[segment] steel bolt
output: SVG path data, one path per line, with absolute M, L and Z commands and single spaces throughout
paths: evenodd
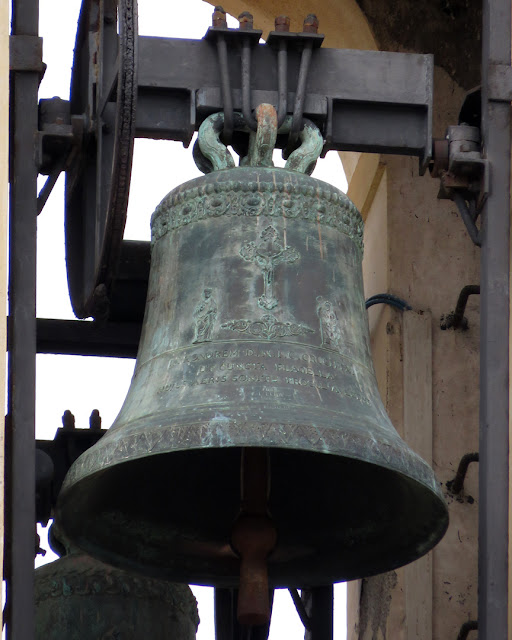
M 287 16 L 282 15 L 275 18 L 275 30 L 279 32 L 289 32 L 290 28 L 290 18 Z
M 244 11 L 238 16 L 239 24 L 240 29 L 245 30 L 253 30 L 253 16 L 249 11 Z
M 314 14 L 308 14 L 304 21 L 303 26 L 303 32 L 308 33 L 318 33 L 319 22 L 317 16 Z
M 89 421 L 90 429 L 93 430 L 101 430 L 101 417 L 99 412 L 96 408 L 91 413 Z
M 212 27 L 219 27 L 226 28 L 227 26 L 226 13 L 222 6 L 219 5 L 215 6 L 212 18 Z
M 62 418 L 63 429 L 66 430 L 71 430 L 75 429 L 75 417 L 70 410 L 66 410 L 63 415 Z

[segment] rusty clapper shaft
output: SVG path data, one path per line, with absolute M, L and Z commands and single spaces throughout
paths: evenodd
M 270 471 L 268 450 L 261 448 L 246 448 L 242 450 L 241 475 L 241 511 L 233 526 L 232 535 L 232 546 L 241 559 L 238 607 L 238 621 L 244 625 L 261 625 L 267 623 L 270 617 L 270 606 L 268 588 L 267 558 L 276 545 L 277 533 L 268 511 L 268 500 Z

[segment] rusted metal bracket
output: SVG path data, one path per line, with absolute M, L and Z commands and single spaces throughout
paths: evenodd
M 10 71 L 19 72 L 36 72 L 44 74 L 45 66 L 42 60 L 42 47 L 43 39 L 37 36 L 25 35 L 12 35 L 9 37 L 10 59 Z
M 489 162 L 482 156 L 481 147 L 480 128 L 465 124 L 448 127 L 444 140 L 433 140 L 433 162 L 430 168 L 431 175 L 440 179 L 441 185 L 438 195 L 438 199 L 450 199 L 454 201 L 457 207 L 471 239 L 476 246 L 481 246 L 480 230 L 475 224 L 489 191 Z
M 468 324 L 467 320 L 464 316 L 464 314 L 468 299 L 470 295 L 476 295 L 480 294 L 480 285 L 466 285 L 461 291 L 458 298 L 455 310 L 454 312 L 447 314 L 441 317 L 441 329 L 444 330 L 452 328 L 455 330 L 460 329 L 464 331 L 468 329 Z
M 462 492 L 467 471 L 470 463 L 479 461 L 479 452 L 465 454 L 461 459 L 455 477 L 450 481 L 448 481 L 446 485 L 448 490 L 454 495 L 458 495 Z

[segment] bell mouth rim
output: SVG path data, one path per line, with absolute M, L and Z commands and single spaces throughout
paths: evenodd
M 395 430 L 387 432 L 375 422 L 367 419 L 363 425 L 379 429 L 379 442 L 372 436 L 363 434 L 361 425 L 337 427 L 316 426 L 310 423 L 262 422 L 255 420 L 237 420 L 218 412 L 215 417 L 181 425 L 175 423 L 164 425 L 158 424 L 158 415 L 144 416 L 123 425 L 122 430 L 113 426 L 95 445 L 83 453 L 73 464 L 66 475 L 61 490 L 61 496 L 77 482 L 102 472 L 106 468 L 145 458 L 181 452 L 231 448 L 241 449 L 247 447 L 304 451 L 337 457 L 344 457 L 389 469 L 422 484 L 445 503 L 443 493 L 431 467 L 401 440 Z M 136 444 L 141 443 L 141 436 L 146 447 L 136 450 Z M 406 460 L 414 465 L 412 470 L 406 466 Z M 101 460 L 98 453 L 103 449 Z M 123 435 L 118 439 L 117 432 Z M 362 452 L 369 454 L 363 457 Z
M 171 230 L 176 230 L 203 220 L 225 216 L 238 217 L 276 216 L 291 219 L 299 219 L 337 229 L 351 238 L 362 254 L 363 250 L 363 232 L 364 226 L 361 214 L 348 196 L 335 186 L 304 174 L 282 168 L 252 167 L 236 167 L 215 172 L 189 180 L 170 191 L 157 206 L 151 218 L 151 235 L 153 244 Z M 231 201 L 233 194 L 240 195 L 239 200 Z M 241 182 L 241 176 L 253 178 Z M 276 205 L 276 197 L 280 200 Z
M 434 548 L 444 535 L 449 525 L 449 515 L 447 506 L 439 487 L 431 488 L 416 478 L 391 468 L 364 460 L 345 456 L 341 463 L 355 463 L 362 471 L 374 466 L 380 470 L 375 477 L 394 477 L 394 483 L 404 485 L 408 501 L 399 507 L 409 516 L 409 508 L 416 500 L 427 507 L 427 514 L 423 516 L 422 508 L 418 507 L 413 528 L 414 533 L 410 540 L 399 527 L 393 529 L 397 538 L 403 535 L 404 543 L 395 542 L 395 553 L 382 560 L 373 560 L 378 564 L 373 568 L 347 574 L 339 575 L 339 563 L 333 569 L 327 580 L 311 577 L 310 558 L 306 564 L 310 571 L 303 580 L 280 576 L 278 568 L 282 557 L 270 557 L 269 561 L 274 564 L 273 568 L 269 566 L 271 586 L 276 587 L 294 586 L 299 588 L 366 577 L 398 568 L 421 557 Z M 105 549 L 76 523 L 77 514 L 85 515 L 83 504 L 76 505 L 80 489 L 87 492 L 92 488 L 102 493 L 102 483 L 113 478 L 107 474 L 120 470 L 120 464 L 99 471 L 85 478 L 85 486 L 74 485 L 61 492 L 56 516 L 64 527 L 70 525 L 75 528 L 71 533 L 79 547 L 103 561 L 121 568 L 137 571 L 156 578 L 161 577 L 178 582 L 216 586 L 236 586 L 236 571 L 233 567 L 238 561 L 235 555 L 224 550 L 223 557 L 216 560 L 228 563 L 230 571 L 225 576 L 218 573 L 213 578 L 208 574 L 195 573 L 191 575 L 179 570 L 166 568 L 157 564 L 149 565 L 113 549 Z M 199 450 L 170 452 L 168 457 L 157 454 L 150 458 L 159 457 L 169 461 L 174 453 L 193 454 Z M 315 456 L 315 451 L 287 450 L 287 454 L 300 453 Z M 220 448 L 225 456 L 228 449 L 241 449 L 241 446 Z M 134 477 L 138 475 L 136 466 L 127 472 Z M 128 465 L 139 462 L 147 462 L 142 458 L 128 461 Z M 331 571 L 324 558 L 323 571 Z M 333 459 L 337 456 L 324 452 L 325 457 Z M 89 514 L 88 519 L 94 521 L 98 519 Z M 207 451 L 215 456 L 216 448 Z M 148 461 L 149 469 L 153 466 Z
M 443 493 L 431 467 L 401 440 L 395 430 L 387 433 L 380 429 L 378 445 L 374 437 L 362 433 L 359 424 L 351 429 L 344 425 L 343 430 L 339 427 L 313 426 L 309 423 L 261 422 L 255 420 L 247 421 L 237 421 L 219 412 L 219 416 L 184 425 L 172 424 L 162 425 L 157 423 L 158 415 L 150 416 L 155 425 L 148 425 L 148 417 L 139 418 L 130 423 L 124 423 L 122 429 L 117 429 L 113 426 L 98 443 L 83 453 L 73 464 L 66 475 L 61 490 L 63 495 L 74 483 L 102 472 L 105 468 L 144 458 L 188 451 L 201 451 L 205 449 L 216 449 L 253 447 L 308 452 L 339 457 L 344 457 L 389 469 L 422 484 L 445 502 Z M 136 443 L 140 441 L 141 422 L 144 426 L 143 438 L 147 448 L 136 451 Z M 414 473 L 406 467 L 405 459 L 414 462 Z M 116 431 L 122 433 L 121 447 L 117 441 Z M 105 450 L 101 462 L 98 455 L 101 449 Z M 362 450 L 369 454 L 363 458 Z M 371 420 L 371 426 L 379 426 Z M 312 431 L 316 437 L 311 438 Z

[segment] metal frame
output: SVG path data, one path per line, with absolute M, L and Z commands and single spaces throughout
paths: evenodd
M 419 156 L 423 168 L 429 160 L 432 134 L 430 126 L 432 113 L 431 90 L 433 79 L 433 57 L 428 55 L 318 48 L 313 50 L 308 78 L 308 90 L 303 107 L 303 115 L 318 124 L 324 132 L 328 149 L 392 153 Z M 206 40 L 180 40 L 140 36 L 139 41 L 139 95 L 137 107 L 136 136 L 178 140 L 188 144 L 194 132 L 205 117 L 224 108 L 222 82 L 213 44 Z M 279 101 L 276 55 L 269 44 L 255 46 L 252 53 L 251 91 L 253 105 L 268 102 L 276 105 Z M 289 48 L 287 58 L 288 97 L 289 113 L 294 103 L 301 63 L 301 50 Z M 241 75 L 239 57 L 232 56 L 228 63 L 233 109 L 239 111 L 243 109 L 243 90 L 235 81 Z M 176 60 L 172 68 L 165 62 L 170 59 Z M 402 77 L 408 77 L 407 87 L 403 87 Z
M 510 0 L 483 0 L 482 102 L 484 151 L 491 166 L 489 193 L 482 214 L 481 313 L 480 504 L 479 581 L 479 637 L 483 640 L 506 638 L 508 633 L 509 464 L 509 367 L 510 181 L 510 87 L 504 86 L 510 77 L 511 9 Z M 38 127 L 37 93 L 40 76 L 40 62 L 36 54 L 33 66 L 29 58 L 16 62 L 12 73 L 11 114 L 11 153 L 9 319 L 9 413 L 6 426 L 7 470 L 6 514 L 7 636 L 8 640 L 34 640 L 33 561 L 35 545 L 35 466 L 26 462 L 35 459 L 35 370 L 36 336 L 35 299 L 37 194 L 36 189 L 37 170 L 34 149 L 34 135 Z M 352 101 L 342 95 L 326 101 L 327 113 L 312 96 L 305 100 L 304 115 L 335 124 L 327 132 L 331 147 L 386 152 L 398 152 L 387 139 L 378 138 L 378 144 L 355 140 L 339 143 L 345 134 L 343 121 L 350 115 L 355 117 L 358 125 L 351 124 L 352 132 L 359 127 L 359 118 L 376 119 L 376 112 L 362 100 Z M 187 121 L 187 135 L 191 135 L 196 125 L 195 113 L 215 109 L 215 100 L 221 101 L 220 91 L 214 87 L 197 92 L 197 102 L 190 87 L 177 88 L 166 95 Z M 38 0 L 13 0 L 12 36 L 16 39 L 21 37 L 38 38 Z M 163 79 L 159 92 L 142 87 L 141 104 L 148 104 L 148 113 L 154 112 L 166 87 Z M 159 137 L 142 116 L 137 125 L 139 134 Z M 416 142 L 407 152 L 424 157 L 425 144 Z M 269 87 L 260 87 L 253 92 L 256 103 L 269 93 Z M 381 103 L 380 128 L 393 109 Z M 346 73 L 347 55 L 357 57 L 365 52 L 347 52 L 339 61 Z M 241 103 L 241 92 L 234 89 L 234 109 Z M 141 40 L 141 54 L 151 44 Z M 424 102 L 419 108 L 428 111 L 432 106 Z M 312 58 L 312 78 L 320 77 L 314 73 L 315 58 Z M 422 141 L 430 137 L 430 131 L 422 132 Z M 376 56 L 390 56 L 398 54 L 371 53 Z M 338 55 L 326 50 L 321 56 Z M 160 137 L 174 137 L 166 131 Z
M 508 637 L 509 596 L 508 592 L 509 548 L 509 383 L 510 247 L 510 178 L 511 144 L 510 96 L 497 96 L 488 84 L 495 65 L 511 65 L 511 0 L 483 0 L 482 56 L 482 133 L 485 155 L 490 165 L 490 188 L 483 212 L 483 222 L 481 230 L 481 311 L 480 370 L 479 535 L 479 594 L 478 633 L 480 640 L 491 640 Z
M 8 417 L 6 424 L 6 542 L 6 551 L 8 640 L 31 640 L 34 636 L 34 604 L 35 496 L 35 365 L 36 343 L 35 294 L 36 278 L 37 168 L 35 163 L 34 136 L 38 126 L 38 111 L 37 98 L 40 75 L 37 65 L 26 65 L 26 69 L 12 72 L 11 97 L 11 154 L 9 306 L 11 341 L 9 356 Z M 38 37 L 39 0 L 17 0 L 13 3 L 12 32 L 15 39 L 21 37 Z

